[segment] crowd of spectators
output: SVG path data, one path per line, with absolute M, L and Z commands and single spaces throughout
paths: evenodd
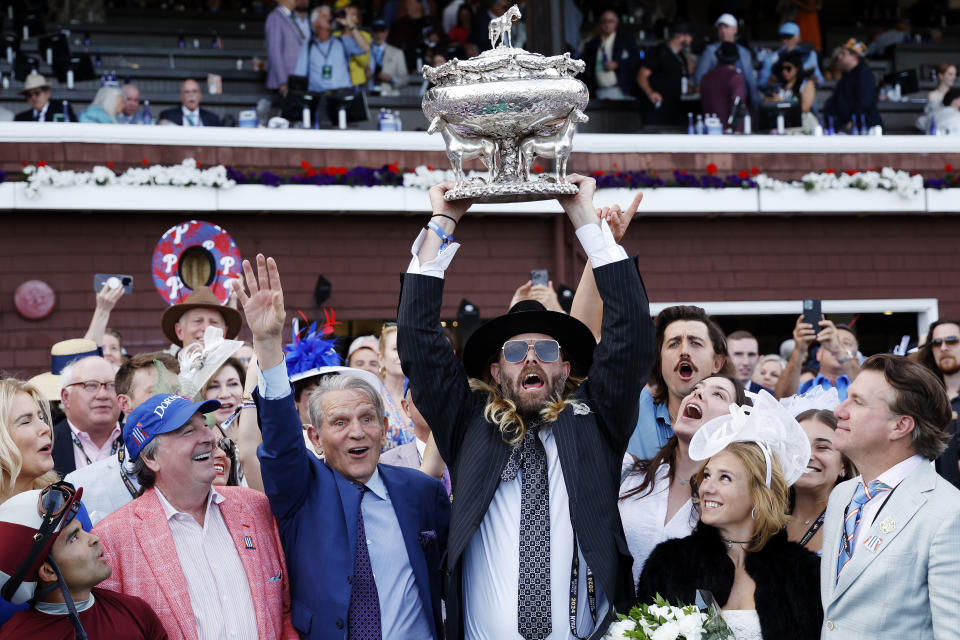
M 104 284 L 86 335 L 52 344 L 50 371 L 28 380 L 0 379 L 0 524 L 6 549 L 0 556 L 0 638 L 100 637 L 147 638 L 432 638 L 447 637 L 517 638 L 602 635 L 617 612 L 662 596 L 692 604 L 697 588 L 710 589 L 738 639 L 820 637 L 947 637 L 954 631 L 960 558 L 960 474 L 954 410 L 960 405 L 960 321 L 939 319 L 909 355 L 863 354 L 855 327 L 801 315 L 778 353 L 763 354 L 757 337 L 742 329 L 726 334 L 699 306 L 668 306 L 652 321 L 638 269 L 619 244 L 640 205 L 594 208 L 594 180 L 571 175 L 581 191 L 560 201 L 589 260 L 570 306 L 563 307 L 551 285 L 525 283 L 516 290 L 506 313 L 477 327 L 463 345 L 441 328 L 442 281 L 458 247 L 451 239 L 470 205 L 442 198 L 450 182 L 431 189 L 432 217 L 412 246 L 395 324 L 339 344 L 331 325 L 309 327 L 284 345 L 286 317 L 280 273 L 286 257 L 246 260 L 226 305 L 204 286 L 156 315 L 156 332 L 171 341 L 168 351 L 131 354 L 110 320 L 124 289 Z M 725 41 L 715 72 L 736 73 L 737 50 Z M 117 89 L 106 94 L 119 111 L 124 95 Z M 870 594 L 893 591 L 875 605 Z

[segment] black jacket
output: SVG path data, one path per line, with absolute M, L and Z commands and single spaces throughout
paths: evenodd
M 786 531 L 780 531 L 758 552 L 747 554 L 745 569 L 756 584 L 754 599 L 764 640 L 814 640 L 820 637 L 823 616 L 819 584 L 820 561 L 817 555 L 796 543 L 788 541 Z M 684 604 L 694 604 L 696 589 L 710 590 L 721 607 L 728 600 L 733 583 L 735 568 L 716 528 L 700 523 L 690 536 L 666 541 L 658 545 L 647 559 L 637 585 L 637 602 L 651 604 L 658 593 L 672 603 L 678 600 Z
M 165 120 L 177 125 L 183 125 L 183 114 L 181 106 L 177 106 L 163 111 L 159 114 L 158 121 Z M 216 127 L 221 126 L 221 122 L 218 116 L 212 112 L 202 108 L 198 108 L 199 113 L 202 125 L 206 127 Z
M 618 67 L 615 71 L 619 88 L 627 95 L 636 95 L 637 91 L 636 77 L 640 59 L 640 53 L 635 41 L 628 33 L 618 32 L 614 40 L 612 61 L 618 63 Z M 602 38 L 597 36 L 587 42 L 584 46 L 582 58 L 586 64 L 585 73 L 583 79 L 592 96 L 596 91 L 596 66 L 599 49 Z
M 646 294 L 634 262 L 623 260 L 594 269 L 598 289 L 604 301 L 602 340 L 596 347 L 588 378 L 573 395 L 590 410 L 586 413 L 567 407 L 552 425 L 568 495 L 573 525 L 581 549 L 601 591 L 620 612 L 632 605 L 632 562 L 625 540 L 617 506 L 622 459 L 637 418 L 637 399 L 647 378 L 654 355 L 654 335 Z M 431 426 L 440 454 L 449 466 L 454 494 L 445 569 L 447 576 L 446 606 L 448 639 L 457 640 L 464 636 L 461 586 L 464 550 L 481 525 L 495 494 L 511 450 L 495 426 L 483 419 L 487 393 L 469 390 L 467 374 L 445 338 L 440 325 L 443 279 L 407 273 L 403 280 L 398 316 L 398 345 L 403 371 L 408 375 L 415 404 Z M 600 627 L 601 634 L 612 619 L 612 611 Z
M 72 472 L 76 469 L 76 465 L 73 441 L 73 435 L 66 418 L 64 418 L 53 426 L 52 432 L 53 440 L 52 457 L 54 461 L 54 470 L 63 477 Z
M 50 105 L 46 112 L 42 121 L 47 122 L 53 122 L 56 114 L 62 114 L 63 110 L 62 101 L 51 100 Z M 15 114 L 14 121 L 34 121 L 33 108 Z M 68 102 L 67 107 L 67 116 L 70 122 L 79 122 L 71 106 Z
M 844 73 L 837 83 L 834 91 L 828 100 L 824 108 L 825 114 L 834 116 L 834 124 L 837 131 L 842 130 L 856 115 L 858 128 L 861 124 L 859 115 L 864 114 L 868 128 L 883 124 L 878 108 L 878 101 L 876 83 L 872 72 L 865 61 L 861 61 L 853 70 Z

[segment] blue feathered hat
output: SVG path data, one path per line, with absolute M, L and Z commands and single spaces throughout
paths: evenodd
M 294 383 L 310 378 L 330 374 L 348 374 L 362 378 L 378 391 L 381 383 L 378 377 L 367 371 L 342 366 L 343 360 L 335 349 L 336 338 L 333 334 L 336 323 L 335 312 L 324 310 L 325 322 L 318 329 L 317 322 L 312 322 L 306 332 L 301 336 L 299 319 L 294 317 L 292 330 L 293 342 L 284 346 L 286 363 L 290 382 Z

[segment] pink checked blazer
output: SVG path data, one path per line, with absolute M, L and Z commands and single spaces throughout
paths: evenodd
M 140 597 L 150 605 L 162 621 L 170 640 L 197 640 L 197 629 L 185 579 L 165 515 L 155 490 L 150 490 L 101 521 L 94 529 L 105 549 L 105 558 L 113 569 L 112 576 L 98 586 L 114 591 Z M 216 488 L 225 498 L 219 506 L 228 530 L 238 550 L 248 580 L 255 609 L 259 639 L 295 639 L 299 637 L 292 625 L 288 576 L 278 531 L 265 494 L 250 489 L 230 486 Z M 255 548 L 250 550 L 243 539 L 247 535 L 253 540 Z M 282 580 L 269 580 L 282 573 Z

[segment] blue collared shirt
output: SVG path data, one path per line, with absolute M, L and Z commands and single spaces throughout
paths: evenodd
M 850 380 L 846 375 L 842 375 L 833 382 L 819 373 L 815 378 L 799 385 L 798 395 L 802 395 L 815 386 L 819 386 L 824 389 L 837 388 L 839 399 L 842 401 L 847 398 L 847 391 L 850 384 Z
M 296 75 L 309 75 L 308 91 L 319 92 L 353 87 L 349 69 L 349 56 L 357 56 L 367 53 L 356 42 L 352 37 L 346 36 L 328 38 L 327 42 L 320 42 L 314 38 L 304 42 L 300 51 L 294 73 Z M 331 74 L 327 79 L 323 79 L 323 67 L 329 65 Z M 309 74 L 307 62 L 309 52 Z
M 668 405 L 664 403 L 655 403 L 649 391 L 644 389 L 639 398 L 639 409 L 637 425 L 628 443 L 627 452 L 642 460 L 652 459 L 673 435 Z
M 377 469 L 365 485 L 369 490 L 362 500 L 361 505 L 371 565 L 377 587 L 384 637 L 416 640 L 432 638 L 426 611 L 423 606 L 398 519 L 386 487 L 379 473 Z M 285 361 L 262 372 L 259 384 L 259 390 L 262 397 L 269 399 L 280 399 L 291 393 Z

